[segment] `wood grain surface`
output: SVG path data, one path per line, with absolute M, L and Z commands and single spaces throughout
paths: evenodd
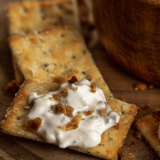
M 142 81 L 130 75 L 114 63 L 107 55 L 102 45 L 99 43 L 92 49 L 93 57 L 103 76 L 115 97 L 118 98 L 124 97 L 127 102 L 135 104 L 139 106 L 149 104 L 151 104 L 151 108 L 138 113 L 136 119 L 140 118 L 146 115 L 150 112 L 160 107 L 160 88 L 155 86 L 153 89 L 148 89 L 144 91 L 134 91 L 133 89 L 135 84 L 143 82 Z M 94 157 L 80 153 L 78 153 L 68 149 L 61 149 L 56 146 L 50 144 L 46 144 L 25 139 L 11 136 L 0 133 L 0 160 L 42 160 L 40 159 L 49 160 L 85 160 L 98 160 L 99 158 Z M 7 23 L 5 11 L 6 5 L 12 0 L 0 0 L 0 119 L 2 119 L 5 114 L 6 109 L 9 107 L 14 97 L 9 96 L 4 90 L 4 86 L 14 78 L 13 69 L 11 58 L 11 54 L 7 43 L 7 39 L 8 35 L 7 30 Z M 145 159 L 153 160 L 157 160 L 159 159 L 156 153 L 148 144 L 145 140 L 140 141 L 133 137 L 135 130 L 133 126 L 132 126 L 128 134 L 124 144 L 124 149 L 135 154 L 136 160 L 147 160 Z M 133 147 L 129 147 L 133 142 L 137 142 Z
M 160 86 L 160 58 L 159 54 L 160 48 L 160 0 L 118 0 L 120 1 L 114 0 L 107 1 L 105 0 L 93 0 L 95 15 L 96 24 L 100 34 L 101 39 L 107 50 L 109 55 L 118 63 L 122 66 L 129 72 L 136 76 L 141 78 L 148 82 L 156 84 Z

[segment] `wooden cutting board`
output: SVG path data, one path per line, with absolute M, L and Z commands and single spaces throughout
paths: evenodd
M 124 97 L 127 102 L 136 104 L 138 106 L 149 104 L 152 106 L 147 110 L 137 113 L 136 120 L 148 114 L 158 108 L 160 108 L 160 87 L 155 87 L 152 89 L 148 89 L 144 91 L 134 91 L 134 85 L 143 82 L 127 73 L 114 63 L 107 55 L 102 45 L 99 43 L 92 49 L 93 57 L 97 65 L 114 96 L 114 97 L 119 98 Z M 100 159 L 91 156 L 80 153 L 78 153 L 68 149 L 61 149 L 56 146 L 50 144 L 46 144 L 26 139 L 11 136 L 0 133 L 0 160 L 34 160 L 38 160 L 42 159 L 47 160 L 82 160 L 96 160 Z M 4 86 L 14 78 L 13 68 L 12 64 L 11 55 L 7 42 L 8 33 L 7 32 L 7 23 L 5 11 L 6 5 L 13 0 L 0 0 L 0 120 L 5 115 L 5 111 L 10 105 L 14 97 L 9 96 L 4 90 Z M 134 154 L 137 160 L 145 160 L 147 159 L 152 160 L 156 160 L 160 159 L 157 155 L 155 151 L 151 148 L 145 140 L 140 141 L 133 137 L 135 130 L 133 126 L 130 129 L 124 144 L 124 149 Z M 129 147 L 134 141 L 135 143 L 134 147 Z

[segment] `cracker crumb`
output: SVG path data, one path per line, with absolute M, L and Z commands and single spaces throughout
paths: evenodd
M 156 120 L 160 121 L 160 110 L 156 110 L 156 111 L 149 114 L 152 116 L 154 116 L 152 117 L 156 119 Z
M 17 92 L 19 88 L 16 84 L 16 80 L 12 80 L 11 82 L 7 84 L 4 88 L 5 91 L 9 93 L 9 94 L 14 96 L 16 92 Z
M 96 110 L 92 110 L 90 111 L 86 111 L 84 112 L 85 116 L 89 116 L 93 114 L 95 111 Z
M 151 107 L 150 104 L 146 104 L 148 105 L 141 105 L 141 107 L 138 107 L 138 112 L 142 112 L 141 111 L 149 109 Z
M 128 157 L 134 159 L 135 159 L 135 155 L 133 153 L 129 152 L 128 153 Z
M 135 142 L 131 142 L 133 143 L 129 146 L 131 147 L 134 147 L 136 143 Z
M 64 115 L 67 115 L 69 117 L 73 117 L 73 114 L 74 108 L 70 106 L 67 106 L 66 109 L 66 114 Z
M 155 88 L 154 87 L 154 85 L 150 84 L 148 88 L 151 89 Z
M 46 96 L 47 95 L 42 96 L 45 98 Z
M 79 114 L 81 114 L 81 111 L 76 112 Z
M 147 87 L 148 86 L 144 83 L 139 83 L 141 84 L 136 84 L 136 85 L 134 89 L 135 91 L 139 90 L 142 91 L 146 89 Z
M 102 117 L 106 115 L 107 113 L 107 107 L 105 107 L 105 108 L 101 110 L 101 115 Z
M 57 135 L 59 135 L 59 132 L 57 132 Z
M 52 101 L 55 99 L 52 97 L 47 98 Z
M 42 123 L 42 121 L 43 119 L 39 117 L 35 118 L 34 120 L 32 119 L 28 120 L 26 124 L 25 125 L 24 129 L 27 130 L 32 130 L 37 131 L 41 125 Z
M 66 108 L 62 105 L 64 104 L 56 104 L 58 105 L 54 105 L 53 108 L 54 112 L 57 113 L 61 113 L 66 114 Z
M 136 132 L 134 135 L 134 137 L 141 141 L 143 138 L 142 134 L 140 132 Z
M 74 90 L 77 91 L 78 89 L 78 87 L 75 87 Z
M 71 84 L 79 81 L 77 79 L 75 76 L 71 76 L 73 77 L 69 80 L 68 79 L 69 84 Z
M 91 83 L 90 88 L 91 88 L 90 92 L 95 93 L 96 91 L 96 86 L 95 85 Z

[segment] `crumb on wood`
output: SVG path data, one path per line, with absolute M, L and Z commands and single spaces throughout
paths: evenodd
M 134 159 L 135 159 L 135 155 L 133 153 L 129 152 L 128 153 L 128 157 Z
M 147 87 L 148 86 L 144 83 L 139 83 L 141 84 L 136 84 L 134 88 L 135 91 L 139 91 L 137 90 L 141 91 L 145 90 Z
M 5 91 L 11 95 L 14 96 L 16 92 L 17 92 L 19 88 L 16 83 L 16 80 L 12 80 L 11 82 L 7 84 L 4 88 Z
M 141 141 L 143 138 L 142 134 L 141 133 L 137 131 L 134 135 L 134 137 Z
M 136 143 L 137 142 L 132 142 L 132 145 L 131 143 L 130 147 L 134 147 Z
M 148 88 L 151 89 L 155 88 L 154 87 L 153 83 L 152 85 L 151 83 Z
M 149 114 L 152 116 L 154 116 L 152 117 L 156 119 L 156 120 L 160 121 L 160 110 L 156 110 L 156 111 Z
M 145 105 L 141 105 L 141 107 L 138 107 L 138 112 L 142 112 L 141 111 L 149 109 L 151 106 L 152 105 L 149 104 Z

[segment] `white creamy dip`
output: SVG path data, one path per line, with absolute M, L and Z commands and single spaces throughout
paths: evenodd
M 120 121 L 120 117 L 117 112 L 111 110 L 111 108 L 107 105 L 105 97 L 103 91 L 96 86 L 96 92 L 92 94 L 90 86 L 92 84 L 88 80 L 84 79 L 80 81 L 75 85 L 75 84 L 70 85 L 68 82 L 61 85 L 58 91 L 54 92 L 50 92 L 45 94 L 38 95 L 35 93 L 31 93 L 28 98 L 28 103 L 31 104 L 33 103 L 33 106 L 26 118 L 25 122 L 26 124 L 28 120 L 37 118 L 38 117 L 43 118 L 42 123 L 36 133 L 41 136 L 49 143 L 57 144 L 60 148 L 65 148 L 69 146 L 77 146 L 87 148 L 93 147 L 97 145 L 101 142 L 101 134 L 106 130 L 116 125 Z M 73 113 L 73 117 L 69 117 L 61 113 L 55 113 L 53 109 L 53 105 L 61 104 L 73 107 L 74 109 Z M 81 115 L 83 119 L 79 124 L 77 129 L 66 131 L 62 129 L 58 129 L 57 126 L 61 126 L 65 125 L 73 119 L 77 115 Z M 65 89 L 63 88 L 67 88 L 69 89 L 67 93 L 61 96 L 61 98 L 57 101 L 48 99 L 49 97 L 53 97 L 53 95 L 58 94 Z M 84 111 L 90 111 L 95 109 L 95 112 L 89 116 L 85 116 Z M 105 116 L 101 116 L 101 110 L 107 107 L 107 113 Z M 75 87 L 78 87 L 78 90 L 75 90 Z

